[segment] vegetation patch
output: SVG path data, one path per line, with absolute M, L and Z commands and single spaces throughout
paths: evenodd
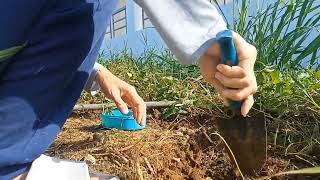
M 132 55 L 129 49 L 116 53 L 109 59 L 101 55 L 99 61 L 116 75 L 137 88 L 138 93 L 147 101 L 180 101 L 181 106 L 174 106 L 150 111 L 148 119 L 148 129 L 137 132 L 123 132 L 111 130 L 104 130 L 100 128 L 99 112 L 79 112 L 70 118 L 62 133 L 48 153 L 64 158 L 80 160 L 91 159 L 95 159 L 90 167 L 96 170 L 115 174 L 126 179 L 203 179 L 207 178 L 220 179 L 233 179 L 238 177 L 231 166 L 221 141 L 211 133 L 216 133 L 215 120 L 225 117 L 225 109 L 219 97 L 211 86 L 203 81 L 197 66 L 183 66 L 178 63 L 169 51 L 159 51 L 151 48 L 139 57 Z M 320 166 L 320 82 L 319 49 L 320 45 L 319 24 L 319 4 L 314 0 L 305 1 L 299 0 L 287 2 L 278 1 L 269 5 L 250 14 L 251 1 L 242 0 L 242 2 L 234 1 L 235 20 L 229 26 L 244 36 L 248 41 L 256 46 L 259 54 L 256 65 L 256 75 L 259 86 L 255 98 L 256 102 L 254 108 L 265 113 L 267 118 L 268 142 L 268 160 L 263 170 L 257 177 L 273 175 L 283 171 Z M 83 104 L 98 103 L 108 103 L 101 93 L 94 97 L 84 93 L 79 103 Z M 280 176 L 279 179 L 296 179 L 298 175 L 293 176 Z M 312 179 L 316 176 L 303 176 L 304 179 L 308 178 Z

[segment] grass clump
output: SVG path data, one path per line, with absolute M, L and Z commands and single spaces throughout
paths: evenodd
M 307 1 L 297 0 L 288 2 L 282 1 L 276 1 L 250 15 L 251 0 L 234 1 L 234 13 L 240 18 L 234 18 L 233 29 L 245 37 L 247 41 L 255 45 L 258 51 L 258 57 L 256 65 L 256 74 L 259 87 L 258 92 L 255 96 L 256 101 L 255 108 L 265 112 L 268 118 L 268 125 L 269 143 L 283 155 L 306 162 L 312 166 L 319 166 L 320 152 L 320 70 L 319 59 L 320 35 L 319 31 L 320 21 L 319 2 L 312 0 Z M 174 100 L 184 102 L 191 102 L 185 106 L 177 108 L 171 107 L 164 110 L 165 117 L 186 113 L 188 108 L 197 109 L 195 108 L 210 110 L 210 113 L 223 114 L 221 101 L 211 86 L 202 80 L 198 67 L 194 66 L 183 66 L 178 63 L 169 51 L 157 51 L 152 49 L 137 58 L 126 50 L 113 56 L 111 60 L 100 57 L 100 62 L 116 75 L 136 87 L 140 95 L 147 101 L 153 101 Z M 100 102 L 102 95 L 94 98 L 84 95 L 81 101 Z
M 249 42 L 255 45 L 258 51 L 257 63 L 255 68 L 257 79 L 259 86 L 259 91 L 255 97 L 258 108 L 269 114 L 269 136 L 275 147 L 283 149 L 286 155 L 290 155 L 308 162 L 313 165 L 312 160 L 319 158 L 320 148 L 320 134 L 319 130 L 320 108 L 320 62 L 319 58 L 320 38 L 320 3 L 316 0 L 293 0 L 287 1 L 281 0 L 268 3 L 264 1 L 238 0 L 233 1 L 234 17 L 233 22 L 229 22 L 228 26 L 243 36 Z
M 182 113 L 186 113 L 186 108 L 205 108 L 214 111 L 222 112 L 221 108 L 222 104 L 220 100 L 217 96 L 213 88 L 203 81 L 197 66 L 183 66 L 177 63 L 176 60 L 169 51 L 161 51 L 151 50 L 139 57 L 135 57 L 127 51 L 124 51 L 118 54 L 113 55 L 113 59 L 109 61 L 101 57 L 99 61 L 113 73 L 130 84 L 135 86 L 140 96 L 142 96 L 145 101 L 175 101 L 188 105 L 183 107 L 174 107 L 166 108 L 164 113 L 166 117 L 173 116 Z M 102 96 L 91 97 L 87 95 L 84 95 L 82 101 L 91 102 L 101 101 Z

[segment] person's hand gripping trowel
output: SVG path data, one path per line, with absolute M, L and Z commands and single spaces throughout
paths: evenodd
M 256 81 L 253 72 L 254 60 L 249 59 L 256 55 L 256 51 L 254 47 L 247 43 L 239 35 L 228 30 L 218 33 L 216 47 L 213 47 L 209 53 L 208 57 L 203 58 L 200 62 L 200 66 L 202 69 L 202 73 L 205 79 L 212 83 L 232 111 L 232 115 L 227 119 L 222 119 L 218 120 L 218 128 L 219 132 L 227 142 L 242 173 L 247 174 L 253 174 L 260 171 L 266 159 L 266 134 L 265 119 L 263 114 L 258 113 L 247 115 L 253 104 L 253 94 L 256 90 Z M 208 62 L 211 62 L 211 65 L 216 66 L 216 72 L 213 71 L 215 79 L 207 79 L 211 75 L 206 74 L 206 68 L 210 68 Z M 217 58 L 222 61 L 218 63 Z M 213 57 L 214 61 L 209 57 Z M 229 157 L 234 160 L 232 156 Z

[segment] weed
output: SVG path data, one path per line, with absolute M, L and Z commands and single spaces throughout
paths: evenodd
M 235 13 L 239 13 L 239 18 L 234 20 L 234 30 L 243 35 L 248 41 L 256 46 L 259 54 L 256 65 L 256 73 L 259 89 L 255 96 L 256 102 L 255 108 L 268 113 L 268 131 L 270 143 L 283 150 L 284 155 L 298 157 L 311 163 L 318 158 L 320 153 L 320 133 L 319 128 L 320 120 L 320 78 L 319 53 L 320 41 L 319 28 L 320 22 L 319 9 L 320 5 L 314 0 L 305 1 L 299 0 L 287 2 L 280 1 L 270 4 L 264 9 L 258 9 L 254 14 L 250 16 L 250 1 L 242 0 L 241 2 L 235 1 Z M 183 66 L 177 63 L 170 51 L 158 51 L 154 49 L 149 50 L 139 57 L 133 56 L 127 48 L 122 52 L 113 54 L 112 60 L 100 57 L 99 61 L 116 75 L 136 87 L 140 95 L 147 101 L 175 100 L 185 102 L 192 102 L 182 107 L 171 107 L 164 109 L 164 113 L 167 118 L 186 112 L 186 110 L 199 108 L 209 110 L 209 113 L 222 114 L 222 104 L 219 98 L 211 86 L 203 81 L 197 66 Z M 94 98 L 84 94 L 81 102 L 101 102 L 101 94 Z

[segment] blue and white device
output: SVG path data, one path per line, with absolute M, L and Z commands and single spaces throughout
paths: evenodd
M 133 113 L 130 109 L 129 112 L 129 113 L 125 115 L 121 113 L 118 109 L 114 109 L 116 110 L 113 110 L 107 114 L 102 113 L 101 115 L 102 121 L 102 126 L 105 128 L 112 129 L 116 129 L 128 131 L 132 131 L 141 130 L 146 128 L 146 117 L 144 120 L 144 126 L 139 125 L 136 121 L 137 120 L 133 117 Z

